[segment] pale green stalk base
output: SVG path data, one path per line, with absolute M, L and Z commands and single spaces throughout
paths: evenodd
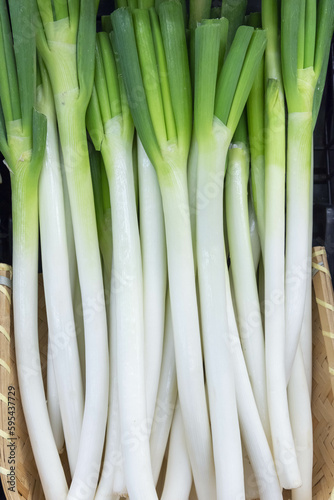
M 161 371 L 155 411 L 152 426 L 150 439 L 151 459 L 153 475 L 155 484 L 157 484 L 167 444 L 175 408 L 177 397 L 177 387 L 173 330 L 169 292 L 166 301 L 166 312 L 165 329 L 163 353 Z
M 178 403 L 175 410 L 170 436 L 166 475 L 161 500 L 188 500 L 192 484 L 192 473 L 186 445 L 184 429 L 180 405 Z
M 310 275 L 310 264 L 308 260 L 309 244 L 309 215 L 311 170 L 312 124 L 312 112 L 290 113 L 288 119 L 288 146 L 287 169 L 287 216 L 286 239 L 286 310 L 285 314 L 286 320 L 286 346 L 285 350 L 286 368 L 286 379 L 289 380 L 300 337 L 305 305 L 307 285 L 307 280 Z
M 186 168 L 175 165 L 173 169 L 167 166 L 166 173 L 162 172 L 159 180 L 162 196 L 165 219 L 168 266 L 168 272 L 173 323 L 175 352 L 179 398 L 183 417 L 187 424 L 185 431 L 188 450 L 199 500 L 216 497 L 214 468 L 211 437 L 204 386 L 204 380 L 196 292 L 189 209 Z
M 188 178 L 188 189 L 189 203 L 190 217 L 192 237 L 195 268 L 197 267 L 197 260 L 196 237 L 196 209 L 197 201 L 196 203 L 197 191 L 197 176 L 198 154 L 198 146 L 194 133 L 193 136 L 189 154 L 187 174 Z

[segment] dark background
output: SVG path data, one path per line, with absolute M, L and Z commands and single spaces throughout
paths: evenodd
M 333 277 L 334 275 L 334 121 L 333 112 L 334 90 L 334 43 L 332 43 L 327 79 L 322 103 L 314 135 L 314 199 L 313 212 L 314 216 L 313 233 L 313 245 L 325 245 Z M 12 264 L 12 229 L 11 206 L 10 178 L 9 171 L 3 163 L 3 158 L 0 153 L 0 173 L 2 180 L 0 184 L 0 262 Z M 113 8 L 114 2 L 109 0 L 101 0 L 98 17 L 109 14 Z M 250 0 L 248 4 L 248 11 L 254 11 L 259 10 L 259 0 Z M 0 484 L 0 499 L 5 500 L 4 493 Z

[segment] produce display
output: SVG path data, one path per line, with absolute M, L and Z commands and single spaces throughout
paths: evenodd
M 33 452 L 46 500 L 158 500 L 257 500 L 283 500 L 283 490 L 291 490 L 292 500 L 312 500 L 312 469 L 313 461 L 311 395 L 312 370 L 311 255 L 313 176 L 312 135 L 320 107 L 334 26 L 334 0 L 262 0 L 261 12 L 251 12 L 246 0 L 223 0 L 220 8 L 202 0 L 118 0 L 114 10 L 97 21 L 98 0 L 10 0 L 0 2 L 0 150 L 11 173 L 13 224 L 13 298 L 16 363 L 23 410 Z M 39 238 L 48 324 L 47 392 L 44 388 L 38 341 L 38 270 Z M 67 479 L 59 454 L 66 446 L 71 480 Z

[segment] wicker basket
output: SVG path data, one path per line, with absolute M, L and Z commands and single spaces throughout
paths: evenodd
M 334 341 L 329 332 L 334 332 L 334 301 L 333 290 L 329 274 L 320 268 L 328 269 L 327 259 L 323 249 L 319 247 L 314 249 L 313 260 L 316 273 L 313 279 L 316 296 L 313 301 L 313 385 L 312 402 L 314 437 L 313 500 L 334 500 L 334 449 L 334 405 L 331 378 L 334 386 L 334 371 L 329 370 L 328 360 L 334 368 L 334 352 L 333 345 Z M 42 500 L 44 497 L 33 457 L 21 407 L 15 364 L 15 355 L 13 337 L 13 327 L 11 319 L 11 289 L 0 284 L 0 444 L 0 471 L 4 490 L 8 500 Z M 15 492 L 8 491 L 7 474 L 10 468 L 10 449 L 7 445 L 8 431 L 8 398 L 11 394 L 10 386 L 15 388 L 15 436 L 16 440 L 15 459 Z M 46 313 L 42 277 L 39 276 L 39 329 L 42 368 L 46 368 L 47 332 Z M 11 270 L 8 266 L 0 265 L 0 275 L 11 279 Z M 61 457 L 65 468 L 68 475 L 68 464 L 65 452 Z M 292 497 L 287 491 L 284 498 L 288 499 Z

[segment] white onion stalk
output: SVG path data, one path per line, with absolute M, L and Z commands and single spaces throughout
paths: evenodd
M 282 494 L 281 487 L 278 480 L 272 455 L 261 421 L 252 390 L 240 342 L 239 335 L 233 308 L 229 281 L 227 277 L 226 284 L 227 313 L 229 328 L 229 339 L 231 343 L 232 360 L 234 369 L 238 412 L 242 439 L 255 476 L 259 491 L 261 500 L 282 500 Z M 226 262 L 225 272 L 228 277 Z
M 78 456 L 84 405 L 84 399 L 73 309 L 69 262 L 67 244 L 63 189 L 60 161 L 58 137 L 53 97 L 49 80 L 45 69 L 41 63 L 40 68 L 44 85 L 38 88 L 38 108 L 47 118 L 47 130 L 46 153 L 39 183 L 39 207 L 40 229 L 44 288 L 49 332 L 48 359 L 54 369 L 60 409 L 71 473 L 74 474 Z
M 292 490 L 292 500 L 312 500 L 312 482 L 313 460 L 313 436 L 312 415 L 308 384 L 304 367 L 303 356 L 299 346 L 295 359 L 293 368 L 288 387 L 288 392 L 290 416 L 296 449 L 299 468 L 301 475 L 302 483 L 300 487 Z
M 131 138 L 122 138 L 120 119 L 115 116 L 106 126 L 106 140 L 102 147 L 102 153 L 105 163 L 109 182 L 113 227 L 113 240 L 114 270 L 116 279 L 117 363 L 118 392 L 121 429 L 121 436 L 126 484 L 131 499 L 140 498 L 144 491 L 147 498 L 156 498 L 152 488 L 151 469 L 148 434 L 146 428 L 146 406 L 144 372 L 144 337 L 142 277 L 140 244 L 136 208 L 132 164 Z
M 283 0 L 281 8 L 282 30 L 282 64 L 283 78 L 288 110 L 287 166 L 286 249 L 286 344 L 285 353 L 287 382 L 289 379 L 299 343 L 305 305 L 310 264 L 308 260 L 309 244 L 310 196 L 312 165 L 312 135 L 313 127 L 318 110 L 316 108 L 322 93 L 321 82 L 324 67 L 327 63 L 328 54 L 334 27 L 334 4 L 332 0 L 321 0 L 317 2 L 310 0 L 297 0 L 293 2 Z M 314 100 L 315 94 L 318 101 Z
M 265 325 L 266 339 L 265 343 L 266 355 L 267 383 L 268 406 L 275 463 L 281 486 L 289 489 L 300 485 L 300 477 L 289 417 L 285 373 L 285 347 L 286 343 L 285 328 L 285 255 L 284 251 L 285 239 L 285 177 L 286 171 L 285 148 L 285 108 L 281 69 L 278 27 L 278 2 L 274 0 L 265 0 L 263 4 L 263 25 L 268 33 L 268 43 L 265 55 L 265 124 L 266 128 L 265 141 L 265 230 L 264 253 Z
M 165 312 L 167 273 L 166 247 L 161 196 L 156 173 L 138 137 L 138 169 L 139 191 L 140 234 L 143 268 L 144 318 L 145 344 L 145 377 L 148 433 L 152 424 L 156 403 L 160 374 L 163 347 Z
M 287 488 L 294 488 L 300 486 L 300 477 L 289 416 L 285 372 L 285 318 L 284 314 L 285 302 L 284 276 L 285 262 L 284 257 L 285 213 L 285 143 L 284 134 L 285 112 L 282 103 L 283 98 L 277 80 L 268 80 L 267 93 L 267 131 L 265 153 L 265 205 L 266 209 L 265 226 L 265 306 L 266 354 L 268 404 L 275 463 L 282 487 Z M 277 143 L 277 137 L 280 132 L 280 144 Z
M 69 193 L 84 317 L 86 373 L 85 402 L 77 465 L 70 488 L 68 500 L 76 500 L 84 495 L 86 500 L 93 500 L 96 491 L 103 449 L 108 405 L 108 344 L 107 325 L 103 281 L 88 151 L 85 122 L 86 111 L 92 91 L 94 75 L 95 22 L 95 5 L 89 0 L 80 0 L 80 2 L 65 2 L 64 8 L 55 11 L 57 21 L 53 19 L 52 2 L 37 0 L 42 23 L 37 32 L 37 44 L 48 71 L 54 95 L 60 138 Z
M 134 128 L 129 112 L 122 80 L 119 76 L 109 37 L 104 31 L 97 35 L 96 52 L 95 85 L 88 118 L 88 130 L 93 138 L 96 149 L 100 148 L 105 167 L 109 185 L 112 225 L 113 251 L 113 267 L 116 303 L 117 380 L 121 438 L 126 488 L 129 495 L 133 500 L 142 498 L 153 499 L 157 498 L 153 480 L 150 456 L 149 435 L 147 428 L 147 416 L 145 386 L 145 359 L 142 263 L 133 170 L 133 156 L 132 149 Z
M 47 389 L 46 393 L 48 410 L 50 421 L 51 426 L 57 448 L 60 455 L 64 450 L 65 440 L 63 426 L 61 416 L 59 399 L 54 370 L 51 348 L 49 353 L 49 345 L 48 347 L 47 379 Z
M 196 229 L 197 261 L 203 344 L 216 474 L 217 498 L 244 498 L 244 485 L 241 441 L 237 409 L 235 385 L 228 335 L 228 321 L 226 311 L 225 283 L 229 282 L 227 268 L 225 271 L 225 250 L 223 225 L 223 186 L 226 158 L 230 142 L 248 95 L 265 47 L 265 39 L 263 32 L 255 33 L 252 27 L 240 27 L 217 82 L 218 65 L 223 25 L 219 20 L 212 20 L 197 26 L 195 34 L 195 117 L 194 122 L 196 138 L 198 145 Z M 236 57 L 239 70 L 234 80 L 228 81 L 232 63 Z
M 217 498 L 238 498 L 242 494 L 243 486 L 243 475 L 241 443 L 237 411 L 233 369 L 230 357 L 229 345 L 224 334 L 228 331 L 226 311 L 225 292 L 224 259 L 225 251 L 224 246 L 222 200 L 223 196 L 223 182 L 216 187 L 217 194 L 206 202 L 206 206 L 200 206 L 198 197 L 196 226 L 198 277 L 200 296 L 202 333 L 213 441 L 217 488 Z M 214 125 L 214 139 L 206 142 L 207 148 L 203 148 L 202 142 L 198 136 L 199 152 L 197 177 L 199 194 L 210 183 L 212 178 L 225 175 L 221 171 L 225 165 L 225 158 L 231 137 L 226 127 L 217 121 Z
M 155 484 L 157 483 L 166 449 L 177 398 L 177 387 L 176 372 L 172 321 L 170 300 L 168 292 L 166 302 L 166 309 L 165 330 L 163 352 L 161 371 L 156 405 L 150 439 L 151 459 L 153 475 Z
M 95 500 L 106 500 L 110 499 L 112 494 L 116 498 L 120 498 L 120 493 L 124 493 L 123 487 L 115 486 L 118 474 L 124 478 L 123 469 L 123 459 L 121 449 L 120 416 L 119 418 L 118 388 L 117 365 L 117 312 L 116 299 L 117 289 L 113 263 L 112 265 L 110 302 L 109 335 L 110 376 L 110 386 L 108 416 L 107 428 L 104 457 L 100 479 L 95 497 Z M 115 493 L 116 488 L 119 493 Z
M 184 429 L 180 405 L 177 403 L 175 410 L 171 429 L 167 462 L 167 467 L 164 485 L 161 500 L 189 500 L 189 497 L 192 484 L 192 472 L 186 445 Z
M 11 19 L 9 19 L 6 2 L 0 2 L 0 56 L 1 74 L 0 97 L 1 101 L 0 124 L 0 149 L 11 172 L 13 227 L 13 307 L 14 311 L 16 365 L 21 401 L 31 445 L 45 497 L 49 500 L 66 500 L 68 487 L 52 431 L 46 403 L 42 375 L 38 335 L 38 183 L 45 151 L 47 124 L 45 116 L 34 110 L 36 90 L 36 49 L 34 36 L 27 37 L 22 44 L 22 27 L 26 25 L 33 26 L 34 13 L 32 2 L 19 3 L 10 0 L 9 4 Z
M 253 203 L 251 189 L 249 189 L 248 203 L 249 225 L 249 229 L 251 241 L 252 253 L 255 273 L 257 273 L 261 256 L 261 244 L 259 234 L 257 221 Z
M 248 456 L 243 445 L 243 454 L 244 474 L 245 490 L 246 500 L 257 500 L 260 496 L 259 491 L 253 470 Z
M 112 22 L 131 112 L 141 141 L 157 172 L 162 198 L 166 232 L 169 285 L 173 322 L 175 353 L 179 397 L 183 416 L 187 420 L 186 433 L 187 445 L 198 495 L 202 499 L 207 497 L 216 498 L 211 436 L 205 395 L 200 333 L 198 315 L 189 209 L 187 178 L 187 161 L 191 131 L 191 101 L 189 69 L 181 3 L 170 1 L 160 4 L 159 19 L 153 9 L 134 9 L 132 18 L 129 10 L 119 9 L 112 13 Z M 135 99 L 134 95 L 140 88 L 145 99 Z
M 230 149 L 225 185 L 227 224 L 233 282 L 236 304 L 236 314 L 241 342 L 250 380 L 260 416 L 267 438 L 270 439 L 270 429 L 267 403 L 264 337 L 262 323 L 252 251 L 249 227 L 247 190 L 249 173 L 249 154 L 246 145 L 242 142 L 233 143 Z
M 313 347 L 312 336 L 313 331 L 312 326 L 312 284 L 311 263 L 312 259 L 313 215 L 313 173 L 314 169 L 313 146 L 312 149 L 312 156 L 311 177 L 312 181 L 310 185 L 309 221 L 309 230 L 308 253 L 308 261 L 310 268 L 310 273 L 307 280 L 307 287 L 306 296 L 303 319 L 300 337 L 300 348 L 302 353 L 305 371 L 308 387 L 310 399 L 311 401 L 312 393 L 312 376 L 313 368 L 312 351 Z

